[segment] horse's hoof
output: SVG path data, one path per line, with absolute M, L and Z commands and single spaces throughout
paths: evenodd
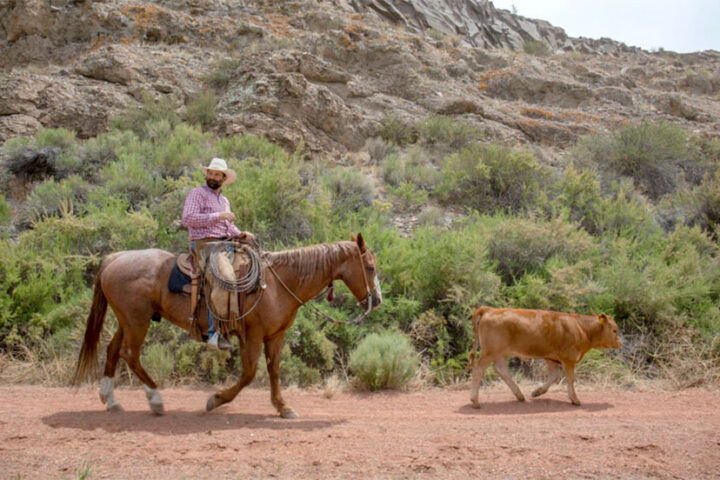
M 299 417 L 299 415 L 291 408 L 285 408 L 287 409 L 283 409 L 280 413 L 281 417 L 285 419 L 295 419 Z
M 150 408 L 153 413 L 154 414 L 159 416 L 164 414 L 164 407 L 162 403 L 149 403 Z
M 208 399 L 206 405 L 206 411 L 210 411 L 217 407 L 218 405 L 216 404 L 215 395 L 211 395 Z
M 107 404 L 106 411 L 111 412 L 123 412 L 124 410 L 120 403 L 118 402 Z

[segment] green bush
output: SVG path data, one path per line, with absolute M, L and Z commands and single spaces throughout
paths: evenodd
M 0 226 L 6 224 L 12 218 L 10 206 L 6 200 L 4 195 L 0 194 Z
M 164 120 L 168 122 L 172 127 L 180 122 L 180 118 L 177 112 L 179 105 L 179 101 L 175 95 L 164 95 L 156 99 L 149 91 L 143 91 L 141 95 L 141 104 L 130 108 L 122 115 L 114 120 L 114 126 L 124 130 L 131 130 L 137 135 L 142 138 L 146 135 L 146 123 Z
M 145 211 L 127 212 L 127 205 L 122 201 L 108 197 L 96 199 L 105 203 L 93 204 L 92 200 L 88 207 L 88 214 L 82 217 L 67 215 L 60 218 L 51 217 L 35 224 L 33 229 L 22 234 L 18 241 L 23 248 L 41 252 L 46 256 L 57 255 L 56 261 L 64 261 L 65 256 L 70 258 L 101 257 L 118 250 L 154 247 L 157 233 L 157 222 Z M 104 194 L 98 192 L 99 197 Z
M 213 64 L 211 72 L 204 79 L 209 86 L 217 90 L 221 90 L 226 88 L 240 63 L 239 59 L 230 58 L 226 58 L 218 61 Z
M 552 202 L 558 210 L 565 211 L 569 221 L 579 224 L 592 235 L 597 232 L 602 200 L 600 185 L 596 178 L 596 173 L 589 170 L 579 170 L 571 163 L 565 170 L 562 176 L 555 185 L 555 197 Z
M 488 247 L 488 257 L 495 262 L 497 271 L 507 284 L 512 284 L 515 279 L 520 279 L 523 275 L 541 272 L 547 261 L 553 257 L 558 256 L 570 262 L 574 262 L 592 250 L 592 241 L 586 233 L 576 231 L 571 225 L 564 222 L 560 219 L 556 219 L 549 222 L 535 221 L 530 219 L 510 218 L 495 227 L 492 231 Z
M 404 212 L 407 211 L 416 210 L 427 202 L 428 198 L 428 193 L 424 190 L 418 188 L 415 184 L 409 182 L 405 182 L 397 187 L 388 187 L 388 194 L 389 198 L 398 211 Z
M 237 181 L 223 189 L 237 217 L 236 224 L 242 229 L 254 232 L 261 242 L 280 243 L 289 243 L 309 238 L 315 229 L 323 225 L 329 216 L 329 205 L 325 204 L 323 195 L 313 195 L 315 186 L 305 184 L 301 174 L 302 160 L 296 157 L 291 157 L 281 150 L 272 151 L 269 157 L 251 157 L 241 162 L 230 159 L 230 166 L 239 173 Z
M 161 177 L 149 171 L 141 158 L 134 155 L 122 156 L 118 162 L 108 164 L 103 170 L 101 174 L 105 184 L 105 189 L 109 195 L 125 199 L 132 208 L 139 208 L 147 205 L 156 197 L 162 195 L 164 189 Z
M 327 172 L 324 176 L 324 183 L 327 189 L 331 192 L 334 211 L 340 216 L 348 212 L 357 211 L 372 204 L 375 196 L 375 192 L 372 179 L 362 172 L 352 168 L 342 167 L 337 167 Z
M 365 146 L 373 162 L 378 163 L 384 160 L 389 155 L 395 152 L 395 146 L 391 143 L 379 137 L 370 137 L 365 141 Z
M 293 355 L 299 359 L 307 366 L 325 372 L 332 370 L 334 363 L 334 358 L 336 347 L 323 333 L 319 321 L 306 318 L 302 311 L 286 335 L 286 343 L 288 344 Z
M 470 143 L 480 140 L 481 134 L 479 128 L 464 120 L 449 116 L 443 115 L 432 115 L 418 122 L 416 127 L 419 137 L 432 144 L 444 145 L 453 149 L 461 148 Z
M 73 151 L 76 147 L 76 133 L 63 128 L 54 129 L 42 129 L 35 134 L 37 148 L 52 147 L 56 147 L 66 151 Z
M 168 345 L 155 343 L 152 343 L 144 346 L 141 358 L 141 362 L 148 373 L 158 385 L 162 386 L 166 381 L 170 379 L 171 375 L 175 368 L 175 359 L 173 353 Z
M 258 161 L 261 159 L 278 159 L 281 161 L 287 161 L 289 155 L 278 145 L 270 142 L 263 138 L 250 134 L 221 138 L 215 145 L 215 149 L 219 155 L 227 160 L 235 158 L 239 160 L 254 159 Z
M 202 132 L 199 128 L 183 123 L 178 124 L 173 129 L 167 121 L 163 120 L 159 122 L 150 122 L 146 125 L 148 132 L 148 136 L 152 143 L 152 155 L 148 163 L 154 172 L 176 178 L 185 173 L 199 169 L 200 165 L 209 163 L 211 139 L 209 135 Z
M 216 118 L 216 114 L 217 98 L 213 90 L 208 90 L 203 92 L 191 100 L 185 107 L 182 116 L 183 120 L 189 124 L 196 125 L 206 128 L 212 124 Z
M 622 176 L 626 176 L 632 178 L 636 188 L 654 200 L 674 191 L 680 183 L 682 168 L 701 161 L 686 132 L 682 127 L 666 122 L 643 123 L 627 126 L 614 131 L 610 136 L 595 134 L 582 137 L 572 151 L 571 155 L 579 166 L 595 168 L 603 174 L 605 188 Z
M 389 114 L 386 114 L 381 123 L 378 134 L 381 138 L 398 146 L 402 146 L 415 142 L 417 133 L 411 124 L 403 120 L 393 112 Z
M 406 336 L 393 332 L 388 332 L 381 334 L 371 334 L 364 338 L 350 356 L 350 369 L 363 385 L 370 390 L 389 389 L 395 389 L 405 387 L 416 374 L 419 363 L 417 354 Z
M 413 147 L 400 154 L 390 154 L 381 162 L 381 174 L 386 183 L 393 187 L 399 187 L 406 183 L 410 183 L 428 192 L 432 191 L 441 180 L 441 175 L 432 163 L 432 161 L 426 151 L 419 147 Z
M 26 206 L 31 215 L 31 219 L 36 222 L 44 217 L 72 213 L 81 213 L 85 211 L 85 204 L 87 203 L 91 185 L 78 176 L 74 175 L 60 181 L 50 180 L 36 185 L 27 199 Z
M 716 237 L 720 235 L 720 171 L 711 176 L 707 175 L 701 184 L 689 192 L 681 192 L 675 201 L 678 205 L 678 209 L 682 211 L 683 220 L 690 225 L 697 225 L 709 232 L 715 232 Z
M 412 237 L 397 240 L 382 251 L 382 272 L 388 284 L 387 296 L 408 296 L 420 302 L 424 308 L 436 308 L 440 313 L 449 314 L 457 304 L 448 301 L 448 296 L 458 286 L 469 292 L 462 302 L 479 303 L 480 298 L 488 302 L 496 298 L 500 284 L 499 280 L 492 271 L 492 267 L 487 255 L 487 239 L 482 237 L 490 228 L 481 222 L 468 222 L 468 224 L 449 231 L 438 230 L 431 227 L 422 227 L 416 230 Z
M 517 213 L 537 206 L 542 200 L 544 186 L 543 182 L 547 175 L 545 168 L 539 164 L 534 155 L 526 150 L 517 150 L 495 145 L 473 144 L 446 158 L 442 171 L 442 183 L 437 189 L 437 194 L 445 203 L 463 205 L 481 212 L 507 211 Z

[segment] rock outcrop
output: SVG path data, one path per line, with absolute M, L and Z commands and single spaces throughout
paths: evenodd
M 312 154 L 338 158 L 363 148 L 367 139 L 376 135 L 384 117 L 390 112 L 411 122 L 431 114 L 458 115 L 480 126 L 488 137 L 510 144 L 531 144 L 550 156 L 572 144 L 581 135 L 648 118 L 682 123 L 700 135 L 720 135 L 720 53 L 712 51 L 682 55 L 669 52 L 647 52 L 609 40 L 574 39 L 546 22 L 518 17 L 483 0 L 345 0 L 268 2 L 245 0 L 161 0 L 141 2 L 128 0 L 11 0 L 0 4 L 0 142 L 17 135 L 30 135 L 44 127 L 65 127 L 76 131 L 79 137 L 90 137 L 108 128 L 112 118 L 138 103 L 146 91 L 157 97 L 170 94 L 186 105 L 205 89 L 213 88 L 218 100 L 216 121 L 209 127 L 219 134 L 253 133 L 263 135 L 293 150 L 302 144 Z M 535 56 L 521 51 L 528 40 L 546 45 L 549 49 Z

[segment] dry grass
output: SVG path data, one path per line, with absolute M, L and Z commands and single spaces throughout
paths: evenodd
M 327 399 L 331 399 L 337 395 L 345 390 L 347 384 L 346 380 L 341 379 L 337 374 L 333 373 L 331 376 L 326 378 L 324 382 L 323 394 Z
M 75 367 L 76 358 L 68 354 L 55 354 L 42 358 L 35 352 L 22 345 L 20 349 L 21 353 L 16 355 L 8 353 L 0 353 L 0 384 L 39 384 L 45 386 L 64 386 L 68 385 Z

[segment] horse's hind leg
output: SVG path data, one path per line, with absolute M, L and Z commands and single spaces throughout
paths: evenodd
M 123 411 L 122 407 L 118 401 L 114 398 L 114 378 L 119 357 L 119 352 L 123 337 L 122 329 L 118 328 L 107 348 L 107 354 L 103 378 L 101 382 L 101 387 L 99 395 L 101 400 L 106 406 L 106 411 Z
M 249 335 L 245 344 L 241 349 L 242 362 L 243 366 L 241 378 L 236 384 L 227 389 L 214 394 L 208 398 L 206 405 L 206 410 L 209 411 L 233 400 L 244 387 L 251 383 L 255 376 L 262 345 L 260 338 L 255 339 Z
M 279 376 L 281 352 L 284 341 L 284 334 L 270 339 L 265 342 L 265 352 L 268 372 L 270 381 L 271 391 L 271 401 L 279 413 L 284 418 L 289 419 L 298 418 L 298 414 L 289 406 L 285 402 L 281 393 Z
M 133 331 L 125 332 L 120 352 L 120 356 L 124 359 L 130 368 L 144 385 L 146 396 L 148 400 L 151 411 L 157 415 L 162 415 L 164 411 L 163 401 L 156 384 L 144 369 L 140 361 L 140 354 L 142 345 L 149 326 L 149 319 L 146 324 L 139 326 Z

